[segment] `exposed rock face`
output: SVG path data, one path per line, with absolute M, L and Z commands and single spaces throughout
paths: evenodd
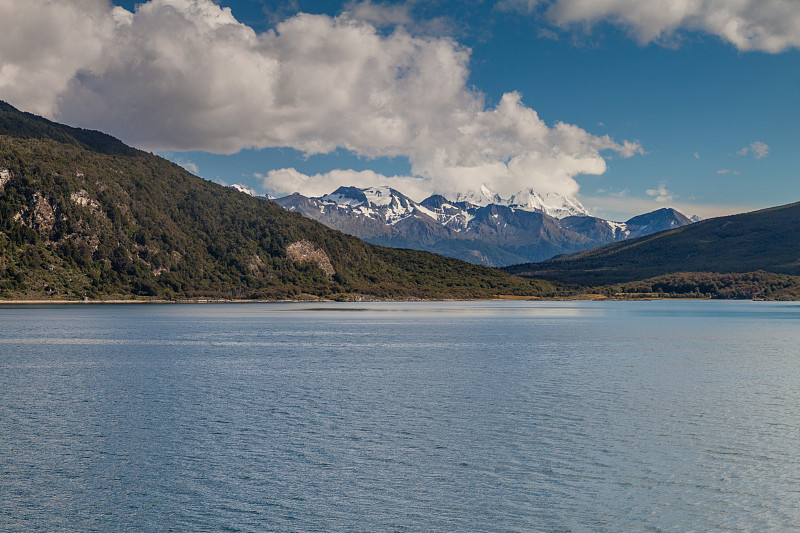
M 71 202 L 77 205 L 89 208 L 94 215 L 101 214 L 104 216 L 100 203 L 91 198 L 86 190 L 82 189 L 77 192 L 72 193 L 70 197 Z
M 248 269 L 252 272 L 257 272 L 264 267 L 264 263 L 258 254 L 254 254 L 248 262 Z
M 6 183 L 10 180 L 12 176 L 10 171 L 6 169 L 0 169 L 0 191 L 4 190 L 4 187 Z
M 33 197 L 31 204 L 15 215 L 14 219 L 29 227 L 38 231 L 41 235 L 45 236 L 49 234 L 55 223 L 56 219 L 56 215 L 53 207 L 47 198 L 37 191 Z
M 308 240 L 303 240 L 292 243 L 286 248 L 287 256 L 296 263 L 312 263 L 316 265 L 328 275 L 332 276 L 336 273 L 326 252 L 316 247 Z

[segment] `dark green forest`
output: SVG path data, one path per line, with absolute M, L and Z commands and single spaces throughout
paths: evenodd
M 624 299 L 651 298 L 686 298 L 784 300 L 800 300 L 800 276 L 795 276 L 759 271 L 742 273 L 685 272 L 669 274 L 648 279 L 600 286 L 573 284 L 562 285 L 562 290 L 568 293 L 583 294 L 590 293 L 609 298 Z

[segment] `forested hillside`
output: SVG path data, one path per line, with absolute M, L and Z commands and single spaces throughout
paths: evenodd
M 797 299 L 800 295 L 800 202 L 753 212 L 711 219 L 632 240 L 620 242 L 542 262 L 511 266 L 505 270 L 518 275 L 544 278 L 570 284 L 578 291 L 582 287 L 603 287 L 604 293 L 628 295 L 635 293 L 653 294 L 657 296 L 691 296 L 696 297 Z

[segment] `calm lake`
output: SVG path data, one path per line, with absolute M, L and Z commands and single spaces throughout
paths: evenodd
M 800 306 L 795 302 L 482 302 L 432 303 L 0 306 L 0 531 L 733 531 L 800 530 Z

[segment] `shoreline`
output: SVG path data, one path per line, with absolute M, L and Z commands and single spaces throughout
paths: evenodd
M 477 298 L 461 299 L 457 298 L 441 299 L 424 299 L 420 298 L 400 299 L 359 298 L 347 300 L 338 300 L 322 298 L 270 300 L 230 299 L 184 299 L 180 300 L 146 299 L 133 300 L 128 299 L 90 300 L 16 299 L 0 300 L 0 306 L 55 305 L 77 306 L 82 305 L 180 305 L 207 304 L 256 304 L 279 303 L 393 303 L 412 302 L 466 302 L 505 301 L 551 302 L 560 301 L 607 302 L 618 301 L 664 301 L 668 300 L 691 301 L 710 301 L 714 300 L 741 301 L 800 301 L 796 300 L 745 299 L 726 298 L 667 297 L 651 295 L 645 295 L 626 297 L 610 297 L 594 294 L 583 294 L 574 296 L 554 297 L 532 297 L 509 295 L 499 295 L 493 298 Z

